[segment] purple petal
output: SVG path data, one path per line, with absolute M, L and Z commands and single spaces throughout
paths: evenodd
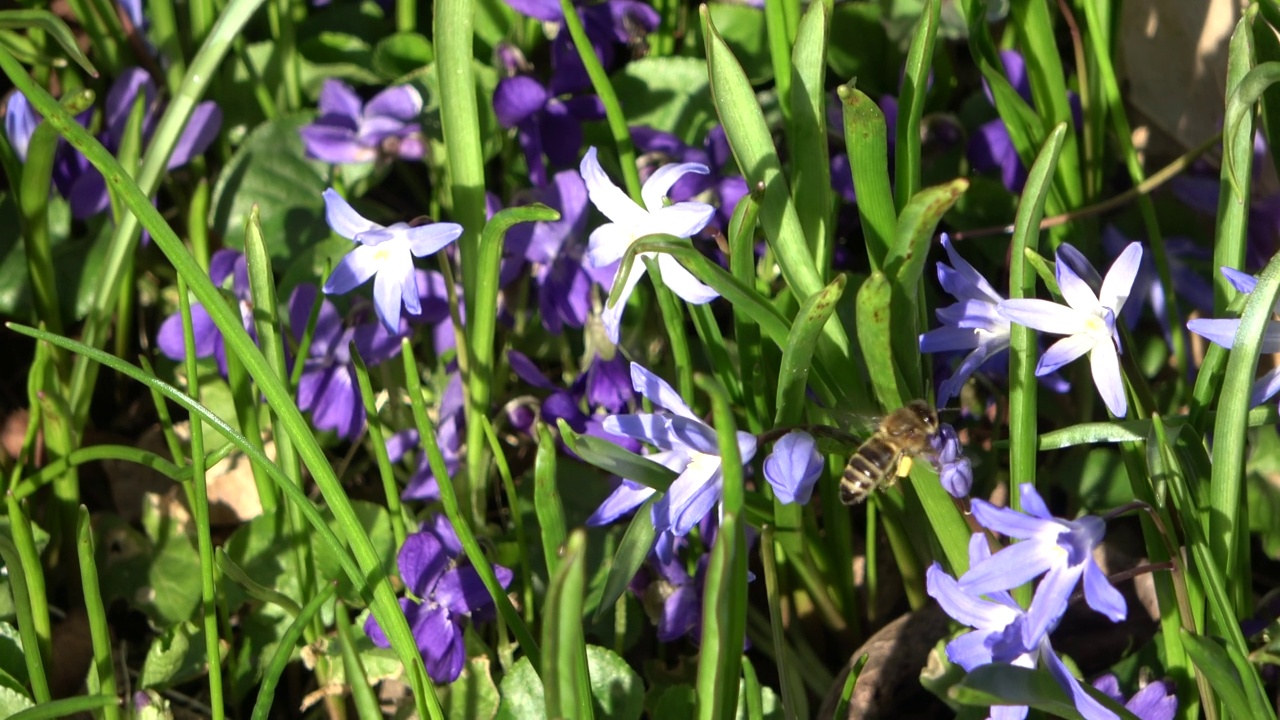
M 563 20 L 563 15 L 560 3 L 553 0 L 505 0 L 506 4 L 518 13 L 546 22 L 558 22 Z
M 197 358 L 205 358 L 214 354 L 222 336 L 207 311 L 198 303 L 192 303 L 190 308 L 193 338 Z M 185 358 L 185 349 L 181 313 L 169 316 L 162 324 L 157 335 L 157 345 L 163 354 L 174 360 L 181 360 Z
M 318 106 L 322 115 L 331 114 L 349 118 L 353 126 L 357 123 L 361 114 L 362 106 L 361 100 L 352 88 L 342 81 L 330 78 L 325 80 L 318 99 Z
M 1061 525 L 1053 519 L 1044 519 L 1021 513 L 1011 509 L 998 507 L 980 499 L 974 499 L 971 510 L 979 524 L 986 528 L 1013 538 L 1022 539 L 1032 538 L 1061 529 Z
M 776 442 L 773 451 L 764 462 L 764 475 L 782 504 L 797 502 L 804 504 L 809 501 L 814 485 L 825 467 L 822 457 L 818 452 L 814 438 L 804 431 L 792 431 Z
M 517 76 L 502 79 L 495 88 L 493 102 L 495 114 L 500 124 L 506 128 L 515 127 L 543 109 L 549 97 L 546 89 L 539 81 L 527 76 Z
M 104 125 L 109 147 L 118 148 L 123 136 L 129 115 L 140 92 L 144 93 L 143 105 L 144 114 L 149 114 L 150 106 L 156 95 L 155 86 L 147 72 L 140 68 L 134 67 L 123 70 L 109 90 L 105 101 L 104 116 Z
M 315 390 L 314 406 L 312 407 L 313 423 L 318 430 L 335 432 L 341 438 L 350 439 L 363 427 L 364 413 L 354 379 L 348 366 L 340 365 L 327 369 L 317 376 L 318 386 Z
M 459 677 L 466 658 L 463 630 L 452 621 L 447 610 L 443 608 L 423 611 L 423 619 L 413 627 L 414 634 L 423 653 L 427 673 L 434 682 L 441 684 L 451 683 Z
M 1127 301 L 1136 277 L 1141 267 L 1143 255 L 1141 244 L 1134 242 L 1129 244 L 1113 263 L 1103 281 L 1098 297 L 1100 304 L 1111 309 L 1117 314 L 1121 312 Z
M 308 156 L 330 164 L 350 164 L 373 161 L 376 157 L 376 150 L 358 143 L 354 129 L 318 122 L 299 128 L 299 134 L 303 141 Z
M 167 166 L 170 170 L 184 166 L 195 157 L 204 153 L 216 138 L 221 128 L 222 113 L 214 101 L 205 101 L 196 105 L 170 156 Z
M 1093 336 L 1082 334 L 1076 334 L 1062 338 L 1049 347 L 1039 361 L 1036 370 L 1036 376 L 1048 375 L 1105 343 L 1099 343 Z
M 358 245 L 339 262 L 334 268 L 324 285 L 323 290 L 326 294 L 342 295 L 365 283 L 378 272 L 382 264 L 381 259 L 382 253 L 374 246 Z
M 1071 596 L 1077 585 L 1084 567 L 1064 565 L 1061 558 L 1056 566 L 1052 567 L 1038 586 L 1031 604 L 1027 610 L 1027 619 L 1023 631 L 1023 641 L 1029 647 L 1034 647 L 1056 627 L 1067 607 Z M 1019 543 L 1023 545 L 1031 543 Z
M 977 630 L 963 634 L 946 645 L 945 651 L 950 661 L 968 671 L 980 666 L 992 664 L 993 660 L 992 651 L 987 641 L 990 637 L 990 633 L 982 630 Z M 995 712 L 997 708 L 993 707 L 989 720 L 996 720 Z
M 1251 391 L 1250 402 L 1251 407 L 1259 405 L 1269 399 L 1280 391 L 1280 368 L 1276 368 L 1266 373 L 1254 381 Z
M 543 149 L 552 165 L 560 167 L 573 165 L 582 144 L 582 129 L 581 124 L 571 108 L 556 98 L 550 98 L 545 107 L 545 114 L 539 124 L 539 128 Z
M 404 123 L 409 123 L 417 120 L 422 111 L 423 101 L 419 92 L 412 85 L 400 85 L 385 89 L 373 97 L 363 108 L 363 115 L 367 120 L 375 118 L 388 118 Z
M 439 222 L 410 228 L 405 232 L 412 254 L 417 257 L 423 257 L 433 254 L 456 240 L 463 232 L 463 228 L 460 224 L 445 222 Z
M 1050 673 L 1070 696 L 1077 711 L 1087 720 L 1117 720 L 1118 716 L 1095 699 L 1084 690 L 1077 679 L 1073 676 L 1053 650 L 1046 639 L 1042 644 L 1040 650 L 1040 656 L 1046 667 Z
M 719 462 L 691 462 L 683 473 L 673 482 L 667 493 L 653 507 L 655 518 L 662 518 L 660 530 L 670 529 L 677 536 L 685 535 L 706 516 L 720 500 L 722 483 Z M 659 523 L 655 521 L 655 527 L 659 527 Z
M 429 597 L 433 588 L 448 569 L 451 561 L 451 555 L 438 537 L 430 532 L 416 532 L 407 536 L 397 556 L 398 568 L 406 588 L 416 596 L 424 599 Z
M 663 604 L 661 616 L 658 621 L 657 634 L 659 642 L 668 643 L 676 640 L 691 632 L 700 619 L 701 602 L 696 588 L 686 585 L 677 588 L 668 596 Z
M 684 402 L 676 391 L 665 381 L 637 363 L 632 362 L 630 367 L 632 384 L 635 390 L 658 406 L 684 417 L 696 420 L 697 416 L 693 412 Z
M 621 413 L 636 397 L 630 382 L 627 362 L 619 352 L 612 360 L 603 360 L 597 355 L 587 372 L 587 380 L 585 392 L 588 403 L 592 406 L 605 409 L 613 413 Z
M 110 199 L 105 180 L 99 171 L 95 168 L 90 166 L 85 168 L 83 172 L 73 183 L 68 198 L 71 208 L 73 219 L 86 219 L 94 216 L 106 210 L 110 205 Z
M 444 573 L 434 588 L 433 598 L 447 607 L 453 614 L 469 614 L 493 602 L 478 572 L 473 566 L 468 565 L 455 568 Z M 506 575 L 508 584 L 512 575 L 507 569 Z
M 326 207 L 326 220 L 332 230 L 341 236 L 353 240 L 362 233 L 382 229 L 383 226 L 372 222 L 357 213 L 352 206 L 333 189 L 329 188 L 324 191 L 323 196 Z
M 919 340 L 921 353 L 938 353 L 972 349 L 978 346 L 980 339 L 977 329 L 945 326 L 921 334 Z
M 1134 695 L 1124 707 L 1142 720 L 1173 720 L 1177 711 L 1177 699 L 1173 684 L 1167 681 L 1161 680 L 1151 683 Z
M 935 599 L 947 614 L 961 623 L 972 627 L 990 629 L 1004 626 L 1013 621 L 1017 613 L 1011 608 L 978 597 L 962 590 L 956 580 L 944 571 L 939 563 L 934 562 L 926 572 L 926 589 L 928 594 Z
M 40 121 L 39 116 L 35 113 L 26 97 L 20 92 L 14 91 L 9 97 L 5 110 L 5 131 L 9 141 L 20 161 L 25 162 L 27 158 L 29 143 L 34 132 Z
M 1024 513 L 1043 520 L 1053 520 L 1054 516 L 1049 510 L 1042 497 L 1031 483 L 1022 483 L 1019 485 L 1020 501 Z
M 624 480 L 618 486 L 601 504 L 584 523 L 586 527 L 597 527 L 609 524 L 632 512 L 646 501 L 655 491 L 654 489 L 629 480 Z
M 1055 265 L 1055 272 L 1059 288 L 1065 301 L 1071 308 L 1084 312 L 1094 312 L 1100 303 L 1093 287 L 1073 269 L 1072 264 L 1064 260 L 1060 256 Z M 1129 277 L 1130 285 L 1133 277 Z M 1125 292 L 1129 291 L 1126 286 Z
M 1257 278 L 1247 273 L 1228 267 L 1219 268 L 1223 275 L 1228 281 L 1238 292 L 1246 294 L 1251 293 L 1257 284 Z
M 1095 385 L 1109 411 L 1119 419 L 1127 415 L 1127 402 L 1117 352 L 1112 342 L 1099 342 L 1090 353 L 1091 369 Z
M 1083 582 L 1086 602 L 1091 608 L 1115 622 L 1123 621 L 1127 615 L 1127 608 L 1123 595 L 1113 586 L 1094 561 L 1091 558 L 1085 561 Z
M 1018 587 L 1052 568 L 1062 560 L 1062 554 L 1057 546 L 1031 540 L 1016 543 L 997 552 L 987 560 L 972 567 L 959 580 L 961 590 L 976 595 Z
M 521 380 L 535 387 L 548 390 L 559 390 L 558 386 L 551 382 L 524 353 L 514 350 L 508 350 L 507 357 L 513 371 Z

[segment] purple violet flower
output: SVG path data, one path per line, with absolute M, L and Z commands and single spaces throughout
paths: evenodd
M 665 234 L 687 239 L 701 230 L 714 214 L 714 208 L 703 203 L 688 201 L 665 206 L 663 199 L 672 185 L 688 172 L 704 174 L 710 172 L 706 166 L 693 163 L 667 165 L 656 171 L 642 187 L 643 208 L 631 200 L 625 192 L 611 182 L 597 161 L 596 148 L 591 147 L 583 158 L 580 169 L 591 201 L 611 221 L 595 229 L 590 236 L 586 260 L 591 267 L 604 268 L 620 261 L 631 245 L 642 237 L 654 234 Z M 641 258 L 654 254 L 664 282 L 675 294 L 691 304 L 705 304 L 720 295 L 700 281 L 669 254 L 645 253 L 635 259 L 616 302 L 604 310 L 602 319 L 610 341 L 616 344 L 619 340 L 622 313 L 634 288 L 647 269 Z
M 397 560 L 402 580 L 410 597 L 402 598 L 400 603 L 425 662 L 428 674 L 435 683 L 447 684 L 458 678 L 465 663 L 464 622 L 467 617 L 492 607 L 493 601 L 475 568 L 459 561 L 465 560 L 460 543 L 450 523 L 442 516 L 436 516 L 419 531 L 407 537 L 399 552 Z M 390 647 L 390 642 L 371 614 L 363 627 L 367 635 L 377 647 Z M 510 569 L 494 564 L 493 569 L 501 586 L 507 588 L 514 576 Z
M 551 167 L 572 167 L 582 144 L 582 123 L 604 119 L 604 108 L 599 98 L 593 95 L 558 97 L 536 79 L 521 74 L 500 80 L 494 92 L 493 105 L 499 124 L 506 128 L 516 128 L 518 141 L 526 157 L 531 181 L 536 188 L 547 184 L 547 164 L 543 159 L 544 152 Z
M 653 557 L 632 580 L 629 587 L 640 599 L 646 613 L 656 625 L 658 642 L 671 643 L 687 635 L 696 641 L 701 637 L 702 619 L 702 600 L 706 569 L 709 555 L 705 554 L 698 558 L 694 575 L 690 575 L 683 560 L 673 554 L 666 562 Z
M 119 150 L 133 106 L 140 93 L 143 97 L 144 109 L 142 136 L 144 146 L 149 140 L 160 115 L 161 106 L 155 84 L 147 72 L 139 68 L 130 68 L 123 71 L 110 88 L 105 99 L 103 129 L 98 138 L 113 155 Z M 105 180 L 86 158 L 61 140 L 54 168 L 54 181 L 61 194 L 69 201 L 74 219 L 86 219 L 108 209 L 110 201 Z M 172 170 L 186 164 L 206 150 L 216 137 L 221 125 L 221 111 L 213 101 L 205 101 L 196 105 L 168 160 L 167 169 Z M 91 114 L 87 112 L 76 118 L 84 125 L 88 125 Z
M 222 287 L 230 278 L 230 292 L 238 304 L 243 327 L 256 340 L 256 332 L 247 267 L 244 255 L 234 250 L 222 249 L 215 252 L 210 260 L 210 277 L 215 286 Z M 205 308 L 200 303 L 192 301 L 190 309 L 195 350 L 197 358 L 215 357 L 221 375 L 227 377 L 227 359 L 224 338 Z M 157 333 L 157 347 L 168 358 L 179 362 L 185 358 L 185 351 L 181 313 L 174 313 L 163 321 Z
M 763 463 L 764 474 L 779 501 L 784 504 L 795 503 L 808 504 L 814 486 L 826 467 L 813 436 L 803 430 L 795 430 L 788 433 L 774 443 L 773 450 Z
M 395 333 L 399 328 L 402 303 L 411 315 L 422 313 L 412 258 L 430 255 L 456 240 L 463 232 L 462 226 L 454 223 L 435 223 L 415 226 L 408 223 L 396 223 L 390 226 L 376 224 L 359 215 L 333 188 L 324 191 L 327 222 L 336 233 L 357 243 L 357 247 L 345 256 L 334 269 L 323 288 L 325 294 L 344 294 L 374 277 L 374 303 L 378 316 L 389 331 Z
M 401 334 L 388 332 L 382 324 L 375 321 L 346 326 L 332 303 L 323 297 L 297 391 L 298 409 L 312 414 L 312 422 L 317 430 L 332 431 L 342 439 L 353 440 L 364 427 L 365 413 L 350 355 L 350 344 L 354 342 L 364 362 L 371 367 L 399 355 Z M 316 287 L 310 284 L 301 284 L 293 291 L 289 303 L 290 327 L 295 341 L 301 341 L 313 306 L 316 301 Z
M 390 87 L 377 94 L 367 103 L 363 103 L 353 89 L 345 83 L 332 78 L 325 81 L 319 99 L 320 116 L 314 122 L 299 129 L 308 156 L 333 164 L 359 163 L 394 159 L 419 160 L 425 156 L 425 143 L 418 120 L 423 108 L 422 98 L 417 90 L 409 85 Z
M 997 507 L 978 498 L 972 501 L 972 513 L 982 527 L 1022 540 L 972 566 L 958 582 L 962 590 L 975 596 L 1015 588 L 1042 574 L 1046 574 L 1036 591 L 1036 601 L 1028 611 L 1023 629 L 1025 646 L 1032 647 L 1050 632 L 1066 609 L 1072 593 L 1083 577 L 1085 600 L 1090 607 L 1117 623 L 1125 618 L 1127 610 L 1123 596 L 1112 585 L 1093 559 L 1093 550 L 1105 535 L 1105 521 L 1095 516 L 1087 515 L 1071 522 L 1054 517 L 1030 483 L 1019 486 L 1025 512 Z
M 509 231 L 506 240 L 508 254 L 532 264 L 543 327 L 553 334 L 560 334 L 564 327 L 583 328 L 591 309 L 591 282 L 603 285 L 610 283 L 615 272 L 612 268 L 594 268 L 585 263 L 586 244 L 584 240 L 588 203 L 587 189 L 580 174 L 574 170 L 556 172 L 551 183 L 528 194 L 529 202 L 540 202 L 560 212 L 560 220 L 518 224 Z M 522 263 L 509 258 L 503 274 L 512 277 L 521 269 Z
M 1096 293 L 1064 257 L 1063 250 L 1059 249 L 1056 270 L 1057 281 L 1066 305 L 1038 299 L 1003 300 L 996 310 L 1009 320 L 1037 330 L 1067 336 L 1052 345 L 1041 358 L 1036 369 L 1037 376 L 1046 375 L 1087 353 L 1090 357 L 1094 383 L 1111 413 L 1119 418 L 1127 415 L 1127 404 L 1119 361 L 1119 335 L 1114 321 L 1125 306 L 1143 254 L 1140 243 L 1131 243 L 1114 262 Z
M 937 310 L 936 314 L 943 326 L 922 334 L 919 339 L 921 352 L 930 353 L 964 350 L 971 350 L 950 377 L 938 387 L 938 401 L 941 405 L 951 398 L 958 396 L 966 381 L 983 363 L 1010 346 L 1010 322 L 998 310 L 1004 299 L 975 268 L 962 258 L 955 249 L 948 235 L 944 233 L 940 240 L 952 265 L 938 263 L 937 270 L 939 281 L 945 291 L 956 298 L 959 302 Z
M 647 34 L 657 28 L 661 18 L 654 8 L 638 0 L 607 0 L 596 4 L 581 4 L 577 9 L 585 31 L 605 71 L 615 70 L 619 46 L 635 48 L 642 47 Z M 553 74 L 549 89 L 553 97 L 591 88 L 590 80 L 568 32 L 561 29 L 552 41 L 551 52 Z M 563 22 L 564 16 L 559 0 L 507 0 L 507 4 L 518 13 L 546 22 Z
M 652 519 L 659 534 L 669 530 L 676 536 L 685 535 L 714 508 L 721 498 L 722 476 L 722 462 L 715 430 L 701 421 L 666 382 L 638 364 L 631 363 L 632 384 L 635 390 L 666 412 L 612 415 L 604 419 L 603 428 L 607 432 L 647 442 L 671 454 L 661 460 L 656 456 L 650 458 L 679 471 L 679 475 L 662 498 L 653 506 Z M 738 431 L 737 438 L 742 462 L 749 462 L 756 452 L 756 438 L 749 433 Z
M 1092 686 L 1124 707 L 1141 720 L 1173 720 L 1177 710 L 1177 700 L 1173 683 L 1165 680 L 1157 680 L 1148 684 L 1137 692 L 1126 702 L 1120 690 L 1119 681 L 1113 673 L 1107 673 L 1094 680 Z

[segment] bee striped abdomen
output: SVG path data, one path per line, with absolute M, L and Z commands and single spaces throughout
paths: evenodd
M 878 437 L 871 437 L 850 459 L 844 470 L 841 486 L 841 500 L 846 504 L 855 504 L 861 502 L 890 476 L 902 453 L 888 443 Z

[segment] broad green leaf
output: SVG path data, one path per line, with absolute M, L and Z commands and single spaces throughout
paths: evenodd
M 902 54 L 886 35 L 882 19 L 883 5 L 879 3 L 836 3 L 832 12 L 830 38 L 857 38 L 857 42 L 832 42 L 827 49 L 827 61 L 833 74 L 841 78 L 856 78 L 858 86 L 873 98 L 897 93 Z
M 613 720 L 639 720 L 643 711 L 644 683 L 641 678 L 621 656 L 606 648 L 594 645 L 587 645 L 586 650 L 589 669 L 592 696 L 603 717 Z
M 4 686 L 0 686 L 0 714 L 7 718 L 12 716 L 22 711 L 36 707 L 31 698 L 24 693 L 18 691 Z
M 711 16 L 722 37 L 738 58 L 753 85 L 762 85 L 775 77 L 766 41 L 765 14 L 760 8 L 744 4 L 724 3 L 715 3 L 708 6 Z
M 799 22 L 791 59 L 792 74 L 788 139 L 791 152 L 790 182 L 793 202 L 799 215 L 806 239 L 820 268 L 829 267 L 833 253 L 832 242 L 834 221 L 827 130 L 827 95 L 825 87 L 825 51 L 828 29 L 827 7 L 822 1 L 811 4 Z
M 492 720 L 497 714 L 501 698 L 491 675 L 492 662 L 488 656 L 476 656 L 468 659 L 459 678 L 445 688 L 442 699 L 445 715 L 450 720 Z
M 870 378 L 874 393 L 882 408 L 896 408 L 904 405 L 903 385 L 899 380 L 893 355 L 892 326 L 892 286 L 888 277 L 882 272 L 874 272 L 863 284 L 856 295 L 857 319 L 856 326 L 859 346 L 862 350 L 866 367 L 871 369 Z
M 202 634 L 194 623 L 180 623 L 155 638 L 147 651 L 138 685 L 143 688 L 167 689 L 202 675 L 207 669 L 208 660 L 205 656 Z
M 705 62 L 696 58 L 678 57 L 647 57 L 628 63 L 623 70 L 612 78 L 614 88 L 622 102 L 623 111 L 629 126 L 646 126 L 674 134 L 689 146 L 700 147 L 707 132 L 716 122 Z
M 213 191 L 210 222 L 212 232 L 224 238 L 231 247 L 241 246 L 244 228 L 253 205 L 259 205 L 262 222 L 262 232 L 267 241 L 268 251 L 277 270 L 284 271 L 292 259 L 316 243 L 329 237 L 330 231 L 325 221 L 322 194 L 328 185 L 324 175 L 327 166 L 305 158 L 302 140 L 297 130 L 311 118 L 294 116 L 262 124 L 252 131 L 224 168 Z
M 401 32 L 386 37 L 378 41 L 373 53 L 372 60 L 372 67 L 387 80 L 392 81 L 419 70 L 434 60 L 434 50 L 429 40 L 421 34 L 414 32 Z

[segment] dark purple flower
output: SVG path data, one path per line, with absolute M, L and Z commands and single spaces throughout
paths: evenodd
M 1092 684 L 1094 688 L 1100 691 L 1118 703 L 1122 703 L 1126 709 L 1141 720 L 1173 720 L 1177 710 L 1177 702 L 1174 685 L 1170 681 L 1158 680 L 1148 684 L 1136 693 L 1126 702 L 1120 690 L 1118 678 L 1113 673 L 1107 673 L 1094 680 Z
M 348 326 L 328 299 L 322 299 L 311 342 L 297 390 L 297 400 L 300 411 L 312 413 L 312 423 L 317 430 L 334 432 L 340 439 L 353 440 L 364 426 L 365 414 L 350 354 L 350 344 L 354 342 L 364 362 L 371 367 L 398 355 L 403 331 L 407 331 L 407 324 L 402 324 L 400 333 L 391 333 L 376 319 L 360 319 Z M 311 284 L 301 284 L 294 290 L 289 302 L 290 327 L 295 341 L 301 341 L 318 290 Z
M 540 202 L 560 212 L 561 219 L 549 222 L 522 223 L 514 227 L 507 235 L 507 259 L 503 273 L 512 279 L 526 261 L 532 265 L 542 324 L 550 333 L 559 334 L 565 326 L 576 328 L 583 327 L 591 309 L 591 283 L 606 285 L 612 281 L 615 267 L 595 268 L 584 263 L 586 244 L 584 237 L 588 194 L 580 174 L 569 169 L 556 174 L 551 184 L 529 192 L 529 202 Z
M 237 302 L 244 328 L 256 339 L 251 295 L 246 261 L 242 254 L 233 250 L 223 249 L 214 253 L 210 260 L 210 278 L 216 286 L 222 287 L 230 279 L 230 292 Z M 221 374 L 225 377 L 227 373 L 227 358 L 223 336 L 204 307 L 199 302 L 193 302 L 190 309 L 195 350 L 197 358 L 215 357 Z M 181 314 L 175 313 L 164 320 L 157 334 L 157 346 L 164 355 L 175 361 L 181 361 L 186 357 Z
M 615 69 L 618 47 L 623 46 L 633 48 L 642 47 L 646 35 L 658 27 L 661 18 L 651 6 L 637 0 L 608 0 L 597 4 L 579 6 L 578 13 L 590 41 L 606 72 Z M 552 42 L 551 52 L 553 73 L 550 89 L 552 95 L 559 95 L 590 89 L 590 82 L 568 32 L 562 29 Z M 562 22 L 564 16 L 558 0 L 507 0 L 507 4 L 521 14 L 547 22 Z
M 414 472 L 401 495 L 401 500 L 415 500 L 430 501 L 439 499 L 439 485 L 430 468 L 426 451 L 420 447 L 420 436 L 416 430 L 410 429 L 395 433 L 386 439 L 385 444 L 390 462 L 398 464 L 411 449 L 416 449 L 417 454 Z
M 350 86 L 336 79 L 326 79 L 319 98 L 320 116 L 312 123 L 299 129 L 309 156 L 330 163 L 339 164 L 394 160 L 421 160 L 425 153 L 425 143 L 418 120 L 423 108 L 422 98 L 416 89 L 408 85 L 387 88 L 364 104 Z
M 631 386 L 629 365 L 621 355 L 617 355 L 611 360 L 604 360 L 597 354 L 586 370 L 581 373 L 570 387 L 564 388 L 549 380 L 526 355 L 512 349 L 507 355 L 513 371 L 523 382 L 551 393 L 542 401 L 539 414 L 543 422 L 554 427 L 562 419 L 577 433 L 585 433 L 615 443 L 632 452 L 639 452 L 642 446 L 638 441 L 608 432 L 603 427 L 604 418 L 600 411 L 614 413 L 633 407 L 637 397 Z M 589 410 L 583 410 L 584 399 Z
M 160 115 L 160 106 L 155 85 L 146 71 L 139 68 L 130 68 L 123 71 L 109 90 L 105 101 L 103 129 L 98 138 L 111 153 L 116 153 L 124 136 L 130 113 L 140 93 L 144 99 L 144 113 L 142 131 L 144 146 L 149 140 Z M 59 157 L 55 159 L 54 180 L 59 190 L 70 202 L 73 218 L 84 219 L 96 215 L 109 207 L 110 201 L 104 178 L 83 156 L 64 141 L 59 147 Z M 205 101 L 196 105 L 186 127 L 175 145 L 167 165 L 170 170 L 183 166 L 205 151 L 216 137 L 221 125 L 221 111 L 213 101 Z M 90 116 L 86 113 L 76 119 L 87 125 Z
M 665 562 L 652 558 L 633 579 L 630 585 L 631 590 L 640 598 L 646 613 L 657 626 L 658 642 L 669 643 L 688 635 L 696 641 L 701 635 L 702 598 L 708 556 L 704 554 L 698 559 L 694 576 L 689 574 L 682 559 L 674 557 Z
M 526 157 L 531 181 L 535 187 L 545 186 L 548 178 L 547 164 L 543 159 L 544 152 L 551 167 L 571 167 L 577 162 L 577 154 L 582 144 L 582 123 L 604 119 L 604 107 L 596 95 L 557 96 L 536 79 L 522 74 L 502 79 L 494 90 L 493 105 L 497 119 L 504 128 L 517 128 L 519 143 Z
M 449 683 L 458 678 L 465 663 L 464 622 L 469 615 L 492 608 L 493 601 L 475 568 L 458 562 L 464 559 L 460 542 L 448 520 L 438 515 L 418 532 L 406 537 L 398 555 L 398 567 L 407 592 L 417 599 L 401 598 L 400 603 L 425 662 L 428 674 L 435 683 Z M 364 626 L 366 634 L 379 647 L 390 647 L 390 641 L 371 614 Z M 500 565 L 493 565 L 493 570 L 503 589 L 509 585 L 513 577 L 512 571 Z

